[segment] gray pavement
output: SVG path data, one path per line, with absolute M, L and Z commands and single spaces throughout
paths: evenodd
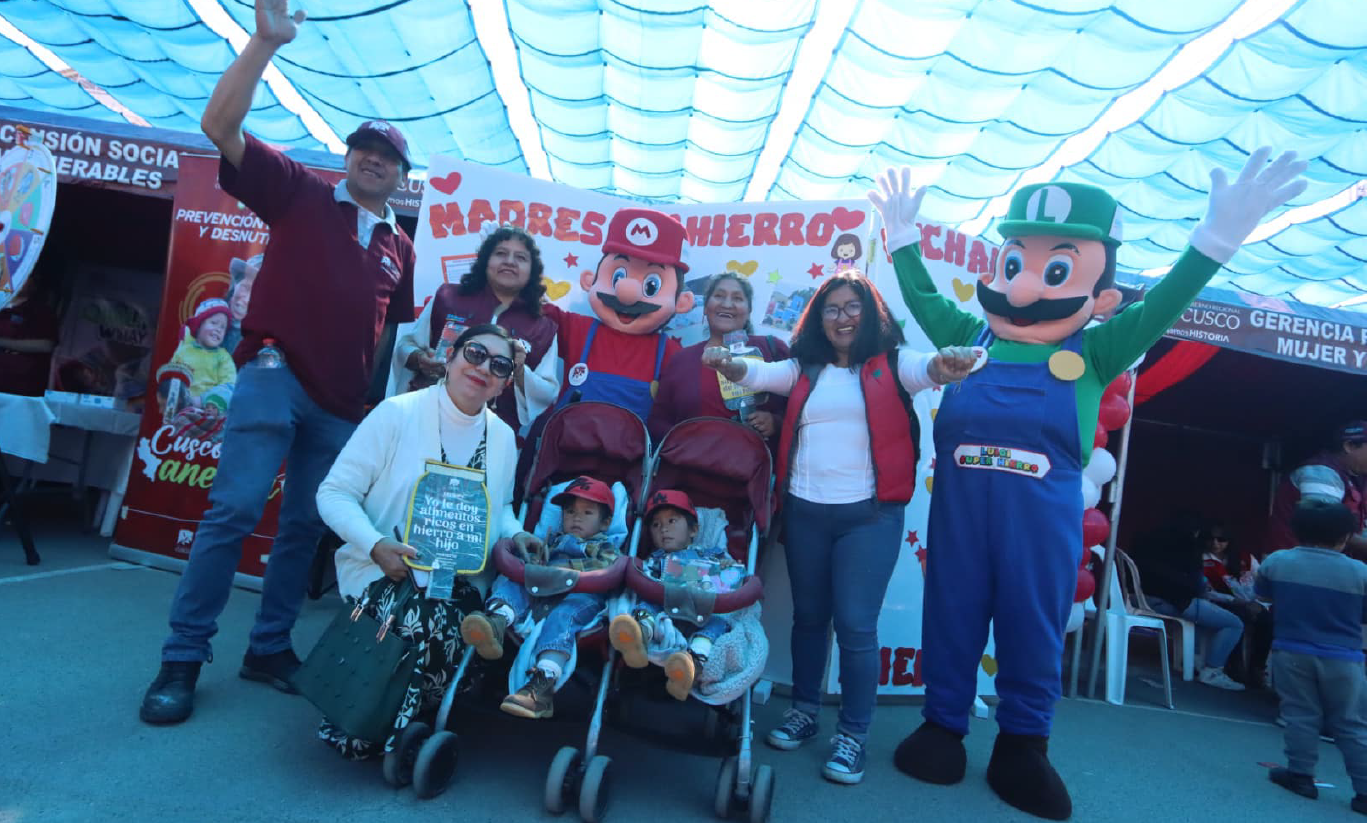
M 456 781 L 444 796 L 424 802 L 384 784 L 377 763 L 346 763 L 313 738 L 318 715 L 308 703 L 235 676 L 257 599 L 251 592 L 235 590 L 221 622 L 216 663 L 204 669 L 195 716 L 180 728 L 151 728 L 139 722 L 135 707 L 155 670 L 176 575 L 115 562 L 107 558 L 107 541 L 49 521 L 37 525 L 42 566 L 26 567 L 11 529 L 0 530 L 0 823 L 51 821 L 390 821 L 424 817 L 469 822 L 550 820 L 540 801 L 546 767 L 560 745 L 582 745 L 582 726 L 565 723 L 536 724 L 497 717 L 461 718 L 461 759 Z M 1258 762 L 1281 760 L 1280 730 L 1269 722 L 1276 710 L 1266 696 L 1230 694 L 1187 684 L 1178 690 L 1178 711 L 1155 707 L 1158 691 L 1145 683 L 1158 673 L 1138 668 L 1130 682 L 1130 706 L 1118 708 L 1094 701 L 1066 700 L 1060 703 L 1051 754 L 1073 791 L 1077 821 L 1257 821 L 1360 819 L 1347 809 L 1351 790 L 1336 750 L 1324 744 L 1319 779 L 1333 784 L 1316 803 L 1295 797 L 1269 784 Z M 774 822 L 1030 820 L 996 800 L 982 779 L 995 727 L 975 720 L 968 778 L 958 787 L 928 787 L 903 778 L 890 764 L 891 749 L 919 720 L 919 708 L 904 703 L 879 707 L 867 776 L 860 787 L 837 787 L 818 778 L 824 746 L 780 754 L 759 745 L 757 755 L 777 771 Z M 602 751 L 614 758 L 611 821 L 711 821 L 710 802 L 718 761 L 661 750 L 609 731 Z M 307 650 L 329 621 L 336 599 L 308 603 L 295 635 L 298 648 Z M 782 700 L 757 708 L 758 729 L 767 728 L 782 711 Z

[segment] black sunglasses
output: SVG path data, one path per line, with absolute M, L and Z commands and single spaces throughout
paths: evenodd
M 507 378 L 512 374 L 514 367 L 514 361 L 509 357 L 498 355 L 492 355 L 484 345 L 478 342 L 471 341 L 466 343 L 462 350 L 464 358 L 468 363 L 474 366 L 479 366 L 488 361 L 488 371 L 499 379 Z

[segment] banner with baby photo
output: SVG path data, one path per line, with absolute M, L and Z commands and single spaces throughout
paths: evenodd
M 217 186 L 218 157 L 183 156 L 174 200 L 172 233 L 155 342 L 152 350 L 149 389 L 128 487 L 116 526 L 112 556 L 177 569 L 183 565 L 208 504 L 208 494 L 218 469 L 225 415 L 237 377 L 231 354 L 241 336 L 240 321 L 245 315 L 260 258 L 269 236 L 267 226 L 252 212 Z M 284 474 L 278 475 L 263 517 L 245 543 L 238 573 L 254 579 L 262 576 L 275 529 Z
M 903 306 L 891 264 L 873 230 L 867 202 L 851 200 L 820 202 L 787 201 L 719 204 L 668 204 L 655 207 L 680 218 L 689 236 L 687 287 L 698 296 L 693 310 L 672 319 L 667 330 L 686 346 L 705 340 L 702 291 L 710 275 L 730 271 L 747 280 L 755 292 L 751 315 L 756 334 L 787 340 L 800 314 L 822 280 L 845 267 L 867 269 L 900 321 L 913 348 L 931 348 Z M 564 310 L 591 314 L 580 276 L 597 268 L 609 222 L 618 209 L 641 205 L 635 201 L 502 172 L 441 155 L 432 160 L 418 221 L 415 296 L 422 306 L 442 283 L 457 283 L 475 260 L 485 222 L 515 223 L 535 237 L 544 265 L 548 299 Z M 939 402 L 939 392 L 924 392 L 913 401 L 922 421 L 922 461 L 917 492 L 907 510 L 906 533 L 880 622 L 883 693 L 920 693 L 920 625 L 926 529 L 933 451 L 930 422 Z M 940 289 L 970 311 L 978 312 L 972 284 L 979 273 L 989 268 L 996 248 L 940 225 L 925 224 L 923 242 L 927 264 Z M 766 586 L 765 625 L 772 638 L 768 675 L 780 683 L 789 681 L 788 637 L 791 611 L 786 572 L 780 552 L 762 565 Z M 980 671 L 980 693 L 990 694 L 995 667 L 989 652 Z M 828 688 L 838 691 L 838 662 L 833 659 Z

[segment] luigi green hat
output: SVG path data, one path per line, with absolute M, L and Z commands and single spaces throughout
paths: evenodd
M 1013 195 L 1007 214 L 997 228 L 1003 238 L 1039 235 L 1056 235 L 1101 241 L 1112 246 L 1119 246 L 1123 240 L 1121 214 L 1116 200 L 1104 190 L 1087 184 L 1063 182 L 1026 185 Z

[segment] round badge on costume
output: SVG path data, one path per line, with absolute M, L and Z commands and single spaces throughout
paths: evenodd
M 586 364 L 581 362 L 574 365 L 570 370 L 567 378 L 570 385 L 577 387 L 583 385 L 586 381 L 589 375 L 589 369 Z
M 1063 350 L 1054 353 L 1048 360 L 1049 369 L 1052 375 L 1061 380 L 1070 382 L 1078 380 L 1085 373 L 1085 362 L 1081 356 L 1075 352 Z
M 976 361 L 970 369 L 970 373 L 976 372 L 982 369 L 987 363 L 989 358 L 987 349 L 984 347 L 976 346 L 971 349 Z

